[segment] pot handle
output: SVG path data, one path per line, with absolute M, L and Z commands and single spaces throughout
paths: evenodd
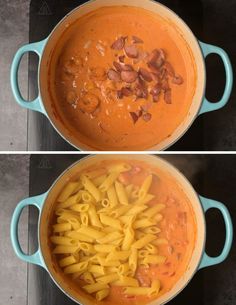
M 203 255 L 199 266 L 199 269 L 201 269 L 209 266 L 218 264 L 224 261 L 227 257 L 230 251 L 232 245 L 233 237 L 233 227 L 231 217 L 229 212 L 226 206 L 223 204 L 217 201 L 200 196 L 200 198 L 203 208 L 204 212 L 212 208 L 214 208 L 218 209 L 221 213 L 223 217 L 225 224 L 226 235 L 225 242 L 223 249 L 220 255 L 216 257 L 211 257 L 206 254 L 206 252 L 205 251 Z
M 210 54 L 218 54 L 221 58 L 223 62 L 225 68 L 226 78 L 226 83 L 223 95 L 220 101 L 213 103 L 209 101 L 208 101 L 206 97 L 204 97 L 203 101 L 202 106 L 199 112 L 199 115 L 204 113 L 209 112 L 220 109 L 221 108 L 226 105 L 230 97 L 232 91 L 233 83 L 233 75 L 232 66 L 229 57 L 226 52 L 222 49 L 216 46 L 204 43 L 199 41 L 200 46 L 202 50 L 203 55 L 205 58 Z
M 36 206 L 38 209 L 40 213 L 45 199 L 47 195 L 47 193 L 43 194 L 38 196 L 27 198 L 23 200 L 19 203 L 18 204 L 15 209 L 12 217 L 10 229 L 11 240 L 13 247 L 14 250 L 17 256 L 22 260 L 28 263 L 32 263 L 41 266 L 45 268 L 44 262 L 41 256 L 40 249 L 37 250 L 34 254 L 30 255 L 28 255 L 23 252 L 19 243 L 18 234 L 18 227 L 19 219 L 23 209 L 27 206 L 32 205 Z
M 19 105 L 25 108 L 40 112 L 44 114 L 46 114 L 44 108 L 42 104 L 39 95 L 35 100 L 31 101 L 26 101 L 22 96 L 20 92 L 18 81 L 18 72 L 20 63 L 22 58 L 25 53 L 30 52 L 35 52 L 39 57 L 39 59 L 41 59 L 44 48 L 47 41 L 47 39 L 46 39 L 39 42 L 28 44 L 24 46 L 21 47 L 16 53 L 13 59 L 13 61 L 11 67 L 11 73 L 10 78 L 12 91 L 16 101 Z

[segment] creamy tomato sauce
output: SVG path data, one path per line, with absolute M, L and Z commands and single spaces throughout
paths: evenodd
M 195 64 L 190 49 L 175 25 L 159 16 L 143 9 L 131 7 L 107 7 L 101 8 L 80 18 L 74 23 L 68 26 L 55 48 L 53 56 L 58 59 L 50 64 L 51 82 L 49 86 L 55 107 L 60 115 L 63 122 L 83 143 L 97 150 L 141 150 L 150 148 L 164 140 L 174 132 L 188 114 L 195 90 L 196 77 Z M 118 63 L 124 71 L 120 71 L 120 67 L 113 63 Z M 124 40 L 123 47 L 120 39 Z M 155 67 L 151 64 L 154 60 Z
M 122 287 L 111 285 L 109 296 L 101 302 L 97 302 L 94 298 L 93 303 L 103 304 L 122 305 L 120 304 L 134 305 L 147 304 L 172 289 L 177 282 L 187 269 L 195 246 L 197 230 L 195 216 L 190 203 L 182 188 L 171 175 L 155 167 L 153 167 L 142 161 L 125 161 L 132 166 L 131 171 L 120 174 L 119 179 L 123 184 L 133 184 L 139 187 L 148 175 L 153 174 L 153 181 L 149 193 L 155 195 L 154 199 L 148 203 L 150 207 L 160 203 L 167 205 L 161 212 L 163 219 L 155 225 L 162 230 L 158 234 L 158 238 L 167 240 L 167 244 L 158 245 L 158 254 L 166 257 L 165 263 L 157 265 L 152 265 L 148 268 L 140 266 L 134 275 L 138 281 L 140 286 L 145 287 L 149 287 L 152 281 L 156 279 L 160 280 L 161 288 L 158 296 L 153 297 L 137 296 L 128 296 L 124 294 Z M 72 280 L 71 277 L 62 274 L 70 284 L 73 289 L 79 293 L 85 294 L 80 287 L 86 284 L 79 278 Z M 94 166 L 87 168 L 83 173 L 92 170 L 106 168 L 110 165 L 120 161 L 103 161 Z M 79 173 L 73 180 L 78 180 Z M 54 217 L 50 223 L 55 223 Z M 53 258 L 57 261 L 58 257 Z M 87 296 L 91 299 L 93 296 Z

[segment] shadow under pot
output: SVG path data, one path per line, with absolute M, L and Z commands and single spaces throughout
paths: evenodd
M 197 194 L 187 179 L 172 165 L 158 157 L 146 155 L 98 155 L 84 158 L 74 164 L 61 174 L 48 191 L 41 195 L 22 200 L 14 211 L 11 223 L 11 238 L 14 250 L 18 257 L 27 262 L 39 265 L 46 270 L 59 288 L 69 297 L 79 304 L 87 305 L 102 304 L 130 304 L 131 299 L 139 304 L 164 305 L 182 291 L 199 269 L 221 263 L 228 256 L 232 243 L 233 233 L 231 217 L 225 205 L 217 201 L 203 197 Z M 18 240 L 18 223 L 23 208 L 29 205 L 34 205 L 39 209 L 38 234 L 39 249 L 31 256 L 23 253 Z M 216 257 L 209 257 L 205 251 L 206 229 L 205 212 L 212 208 L 219 209 L 225 222 L 226 234 L 224 246 L 220 255 Z

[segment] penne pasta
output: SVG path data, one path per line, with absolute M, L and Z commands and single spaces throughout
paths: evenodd
M 99 187 L 105 180 L 107 176 L 105 173 L 104 175 L 102 175 L 92 180 L 93 184 L 97 187 Z
M 112 242 L 118 239 L 119 239 L 123 236 L 122 233 L 121 233 L 117 231 L 115 233 L 114 231 L 110 233 L 105 236 L 104 236 L 101 238 L 97 239 L 97 242 L 101 244 L 111 243 Z
M 151 297 L 157 295 L 160 290 L 161 284 L 159 280 L 153 280 L 147 288 L 144 277 L 155 270 L 152 265 L 158 265 L 158 271 L 169 267 L 164 264 L 169 257 L 165 248 L 160 246 L 168 244 L 168 240 L 158 237 L 161 227 L 164 236 L 165 221 L 161 222 L 159 229 L 157 223 L 164 219 L 168 209 L 163 214 L 159 214 L 167 205 L 160 203 L 156 204 L 153 199 L 158 197 L 150 193 L 152 182 L 152 175 L 140 166 L 137 171 L 133 170 L 128 174 L 119 175 L 134 168 L 132 163 L 118 162 L 107 166 L 106 163 L 101 162 L 101 167 L 92 166 L 78 175 L 79 181 L 69 182 L 63 189 L 55 203 L 54 220 L 49 238 L 53 247 L 52 252 L 57 260 L 57 266 L 72 280 L 78 279 L 79 286 L 83 283 L 81 288 L 99 302 L 109 297 L 105 302 L 112 303 L 114 298 L 113 288 L 118 289 L 123 299 L 127 296 L 137 296 L 137 302 L 143 299 L 138 296 Z M 153 187 L 152 190 L 155 195 L 159 190 Z M 121 184 L 123 175 L 127 179 Z M 152 273 L 149 281 L 154 278 Z
M 140 249 L 147 245 L 149 243 L 156 239 L 156 236 L 152 234 L 146 234 L 145 236 L 135 242 L 132 246 L 132 247 L 136 249 Z
M 86 270 L 88 266 L 88 262 L 79 262 L 81 263 L 74 264 L 69 266 L 64 269 L 64 273 L 67 274 L 75 273 L 77 272 L 81 272 Z
M 163 238 L 157 238 L 156 240 L 152 241 L 152 244 L 156 246 L 163 245 L 167 245 L 168 244 L 168 240 Z
M 112 227 L 116 229 L 120 229 L 120 230 L 122 229 L 121 222 L 118 220 L 103 214 L 100 214 L 100 220 L 102 224 Z
M 66 236 L 79 241 L 83 241 L 85 242 L 92 243 L 94 240 L 94 238 L 92 238 L 83 234 L 80 233 L 76 231 L 69 231 L 65 233 L 65 237 Z
M 114 283 L 117 286 L 124 286 L 139 287 L 139 283 L 138 283 L 137 279 L 136 279 L 132 277 L 124 276 L 120 276 L 119 280 Z
M 94 249 L 98 252 L 109 253 L 109 252 L 114 250 L 115 246 L 113 245 L 105 244 L 99 245 L 101 244 L 98 244 L 94 246 Z
M 57 199 L 58 202 L 63 202 L 67 200 L 71 195 L 73 195 L 74 192 L 78 190 L 78 188 L 80 185 L 80 183 L 78 182 L 69 182 L 64 188 Z
M 111 201 L 110 203 L 109 199 L 105 198 L 101 200 L 101 204 L 105 209 L 106 207 L 106 209 L 111 207 Z
M 133 229 L 131 228 L 133 227 L 128 226 L 124 231 L 124 238 L 123 240 L 121 249 L 124 251 L 125 250 L 130 250 L 132 243 L 133 243 L 135 234 Z
M 96 210 L 95 206 L 92 204 L 89 205 L 88 214 L 90 222 L 92 225 L 93 226 L 100 228 L 102 228 L 102 225 L 99 218 L 97 213 Z
M 108 172 L 112 173 L 113 172 L 117 172 L 119 173 L 128 171 L 132 168 L 131 167 L 128 163 L 117 163 L 119 164 L 110 165 L 108 168 Z
M 81 220 L 81 224 L 86 227 L 88 227 L 89 223 L 89 217 L 87 212 L 81 212 L 80 214 Z
M 89 204 L 74 204 L 76 205 L 72 205 L 70 208 L 71 210 L 82 213 L 83 212 L 87 212 L 89 209 Z
M 158 227 L 154 226 L 149 227 L 145 228 L 143 230 L 144 233 L 149 234 L 157 234 L 161 232 L 161 231 Z
M 131 250 L 131 255 L 129 257 L 129 261 L 128 261 L 130 269 L 132 272 L 134 274 L 137 268 L 138 256 L 138 254 L 137 249 L 133 248 Z
M 114 250 L 110 252 L 106 259 L 107 261 L 118 260 L 125 260 L 129 257 L 130 253 L 130 251 L 118 251 Z
M 72 255 L 67 257 L 66 257 L 60 260 L 59 262 L 59 266 L 61 267 L 65 267 L 69 265 L 71 265 L 77 262 L 76 261 L 76 260 L 74 256 Z
M 143 211 L 143 215 L 147 216 L 145 217 L 150 217 L 150 218 L 161 211 L 166 207 L 164 204 L 155 204 L 155 205 L 149 208 L 144 212 Z
M 100 275 L 104 275 L 105 274 L 105 270 L 103 266 L 95 265 L 91 265 L 88 267 L 88 271 L 92 273 L 96 273 Z
M 54 233 L 64 232 L 67 231 L 71 230 L 71 224 L 69 223 L 58 223 L 60 224 L 53 225 L 53 229 Z
M 127 205 L 129 204 L 128 197 L 126 193 L 126 191 L 124 187 L 120 182 L 116 181 L 115 184 L 115 188 L 118 199 L 119 203 L 123 205 Z
M 100 191 L 87 176 L 83 175 L 82 174 L 80 178 L 81 180 L 83 187 L 84 185 L 85 190 L 86 190 L 94 197 L 97 202 L 101 200 L 101 195 Z
M 85 242 L 80 242 L 79 244 L 79 248 L 85 252 L 90 253 L 96 253 L 93 245 L 90 244 Z
M 165 262 L 166 261 L 166 257 L 165 256 L 155 255 L 148 255 L 148 256 L 144 258 L 143 262 L 147 264 L 161 264 Z
M 100 191 L 103 192 L 108 192 L 106 191 L 110 188 L 117 178 L 119 174 L 118 172 L 113 172 L 111 173 L 110 173 L 106 179 L 104 181 L 99 187 Z
M 127 263 L 120 265 L 117 270 L 118 275 L 122 276 L 123 274 L 123 276 L 127 274 L 129 270 L 129 264 Z
M 53 251 L 54 254 L 71 254 L 75 252 L 78 248 L 78 246 L 56 246 Z
M 123 206 L 114 210 L 113 209 L 110 213 L 110 216 L 116 218 L 120 217 L 120 216 L 125 214 L 131 207 L 130 205 L 126 205 L 128 206 Z
M 72 239 L 67 237 L 59 236 L 51 236 L 51 238 L 50 239 L 52 243 L 59 245 L 68 246 L 66 245 L 71 246 L 76 246 L 78 245 L 78 241 Z
M 116 191 L 114 185 L 112 185 L 112 186 L 108 188 L 107 193 L 108 198 L 111 205 L 111 207 L 116 207 L 118 204 L 118 200 Z
M 100 283 L 94 283 L 96 284 L 91 284 L 83 286 L 83 289 L 87 292 L 91 294 L 95 292 L 103 290 L 108 288 L 110 287 L 106 284 Z
M 86 171 L 83 175 L 90 179 L 94 179 L 106 174 L 106 169 L 104 168 L 99 168 L 99 169 L 88 171 Z
M 83 279 L 86 283 L 90 284 L 94 284 L 95 282 L 95 281 L 91 273 L 87 271 L 83 273 Z
M 139 191 L 139 198 L 144 198 L 147 194 L 151 186 L 152 182 L 152 177 L 154 176 L 150 175 L 148 176 L 147 177 L 142 184 Z
M 89 227 L 82 227 L 77 230 L 77 232 L 81 233 L 90 237 L 96 239 L 102 238 L 105 234 L 102 232 L 93 228 L 88 226 Z
M 146 218 L 143 219 L 137 220 L 136 220 L 133 225 L 134 230 L 135 229 L 146 228 L 152 226 L 156 225 L 155 224 L 155 221 L 154 220 L 150 220 Z
M 109 295 L 109 288 L 108 288 L 101 290 L 96 293 L 96 299 L 97 301 L 101 301 Z
M 113 273 L 108 275 L 107 275 L 97 278 L 97 282 L 100 282 L 105 284 L 109 284 L 118 280 L 119 279 L 119 275 L 117 273 Z

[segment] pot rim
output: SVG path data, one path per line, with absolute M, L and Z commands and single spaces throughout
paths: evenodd
M 186 125 L 177 137 L 176 137 L 169 143 L 165 145 L 160 144 L 165 141 L 167 138 L 162 141 L 154 146 L 147 149 L 145 151 L 153 152 L 160 151 L 164 151 L 169 148 L 181 139 L 191 127 L 198 116 L 203 102 L 204 96 L 206 89 L 206 66 L 203 54 L 203 50 L 200 46 L 199 40 L 196 37 L 193 32 L 184 20 L 176 13 L 168 7 L 161 3 L 157 2 L 153 0 L 145 0 L 151 2 L 156 5 L 160 6 L 174 16 L 173 20 L 178 20 L 184 26 L 185 30 L 189 32 L 196 43 L 200 52 L 201 64 L 196 59 L 195 62 L 196 66 L 202 65 L 203 71 L 203 75 L 200 76 L 203 78 L 203 86 L 201 96 L 199 99 L 197 108 L 191 116 L 191 120 Z M 47 117 L 54 128 L 64 140 L 77 150 L 82 151 L 91 151 L 95 152 L 106 151 L 104 150 L 99 150 L 86 144 L 82 142 L 78 145 L 70 141 L 64 133 L 62 133 L 56 125 L 48 114 L 43 102 L 41 86 L 41 73 L 42 67 L 41 63 L 43 58 L 45 54 L 45 50 L 53 34 L 57 31 L 59 26 L 70 16 L 76 13 L 80 8 L 88 5 L 99 0 L 89 0 L 75 8 L 63 17 L 56 25 L 47 37 L 46 42 L 43 48 L 42 57 L 39 64 L 38 75 L 38 80 L 39 96 L 41 104 L 42 104 Z M 157 150 L 153 148 L 157 145 L 164 146 Z M 174 131 L 172 134 L 181 126 L 182 122 Z M 199 80 L 198 74 L 196 84 L 198 84 Z M 189 47 L 192 51 L 192 45 L 188 44 Z M 106 150 L 109 151 L 118 151 L 114 149 L 115 150 Z M 126 150 L 129 151 L 136 151 L 134 150 Z M 186 115 L 185 118 L 186 119 L 188 115 Z M 194 55 L 194 52 L 191 53 Z
M 199 195 L 194 188 L 191 183 L 186 177 L 178 168 L 168 161 L 164 159 L 158 155 L 148 154 L 149 157 L 157 159 L 168 168 L 174 171 L 179 178 L 174 177 L 178 182 L 181 178 L 186 186 L 187 185 L 191 190 L 199 206 L 201 211 L 201 215 L 203 226 L 203 239 L 202 246 L 198 261 L 194 269 L 192 270 L 191 275 L 188 279 L 183 282 L 180 289 L 173 294 L 167 299 L 160 303 L 155 303 L 158 302 L 158 297 L 146 305 L 162 305 L 166 304 L 176 297 L 179 293 L 183 291 L 193 278 L 198 270 L 201 263 L 205 248 L 206 242 L 206 220 L 204 211 Z M 91 154 L 84 157 L 74 162 L 61 173 L 52 184 L 47 193 L 45 197 L 43 202 L 41 211 L 39 215 L 38 230 L 38 243 L 39 247 L 40 255 L 44 264 L 44 266 L 50 277 L 56 285 L 65 295 L 78 304 L 85 305 L 81 301 L 77 300 L 66 291 L 64 289 L 56 280 L 50 271 L 45 260 L 41 245 L 41 234 L 40 236 L 41 229 L 41 225 L 42 215 L 44 211 L 44 205 L 47 200 L 50 193 L 55 186 L 64 175 L 70 171 L 73 167 L 78 165 L 81 161 L 85 161 L 88 159 L 99 157 L 99 158 L 104 156 L 102 155 Z M 130 158 L 138 156 L 134 154 L 113 154 L 111 158 L 121 157 L 126 155 Z M 195 242 L 195 248 L 198 241 L 198 237 Z M 148 161 L 143 160 L 147 163 Z M 192 256 L 189 262 L 190 263 Z

